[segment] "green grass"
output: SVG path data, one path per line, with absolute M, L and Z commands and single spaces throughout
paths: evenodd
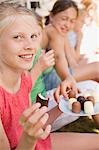
M 59 130 L 57 131 L 60 132 L 70 132 L 68 131 L 73 132 L 88 133 L 95 133 L 99 134 L 99 126 L 96 125 L 93 120 L 89 117 L 80 117 L 79 119 L 63 127 Z

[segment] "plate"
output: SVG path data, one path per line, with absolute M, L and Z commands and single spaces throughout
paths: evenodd
M 92 114 L 88 114 L 81 110 L 81 112 L 79 113 L 75 113 L 70 110 L 68 106 L 69 104 L 68 100 L 66 100 L 63 98 L 61 98 L 59 105 L 59 109 L 64 113 L 74 116 L 88 116 L 92 115 L 99 114 L 99 102 L 96 102 L 94 106 L 94 113 Z

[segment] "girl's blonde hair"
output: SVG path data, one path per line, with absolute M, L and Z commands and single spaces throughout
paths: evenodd
M 39 23 L 36 16 L 34 12 L 26 8 L 25 6 L 21 6 L 20 4 L 16 3 L 1 2 L 0 5 L 0 34 L 2 30 L 6 28 L 6 26 L 7 26 L 13 22 L 15 20 L 16 16 L 20 15 L 20 17 L 23 16 L 29 16 L 33 17 L 33 18 L 38 25 Z
M 91 5 L 92 5 L 92 0 L 83 0 L 80 2 L 84 5 L 86 9 Z

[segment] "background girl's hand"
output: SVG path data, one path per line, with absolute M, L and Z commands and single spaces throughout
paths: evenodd
M 68 98 L 68 91 L 70 90 L 76 95 L 78 92 L 78 90 L 76 86 L 76 81 L 74 79 L 71 75 L 68 75 L 66 79 L 63 81 L 61 83 L 56 89 L 54 95 L 56 101 L 59 102 L 59 98 L 61 94 L 62 95 L 66 98 Z
M 55 50 L 51 50 L 46 53 L 45 54 L 45 50 L 43 50 L 41 56 L 39 58 L 38 62 L 40 66 L 41 71 L 43 71 L 48 68 L 55 65 L 54 51 Z
M 51 130 L 51 126 L 49 125 L 48 124 L 45 128 L 44 125 L 45 125 L 47 121 L 49 116 L 48 115 L 46 112 L 47 112 L 47 107 L 43 106 L 45 107 L 40 108 L 40 103 L 35 103 L 37 104 L 34 104 L 29 108 L 24 111 L 22 115 L 20 120 L 21 124 L 23 127 L 25 133 L 30 137 L 31 137 L 32 141 L 34 138 L 34 140 L 41 139 L 45 139 L 49 134 Z

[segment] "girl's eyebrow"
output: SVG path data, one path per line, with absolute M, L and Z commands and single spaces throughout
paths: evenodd
M 76 18 L 71 18 L 68 16 L 62 16 L 65 18 L 69 18 L 71 20 L 76 20 L 78 18 L 74 17 Z
M 13 34 L 23 34 L 24 35 L 28 33 L 18 31 L 20 32 L 16 31 L 16 32 L 13 32 Z M 35 32 L 30 32 L 30 36 L 31 34 L 38 34 L 38 33 L 41 33 L 39 31 L 38 32 L 36 31 Z M 29 34 L 29 33 L 28 34 Z

